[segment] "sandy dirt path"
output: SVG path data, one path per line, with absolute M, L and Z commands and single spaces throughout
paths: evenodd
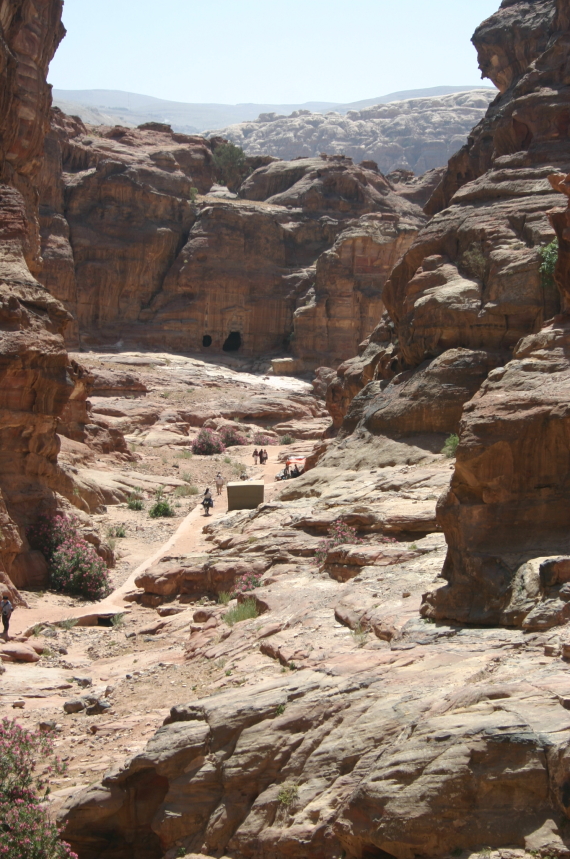
M 195 553 L 206 552 L 211 546 L 203 532 L 203 526 L 227 514 L 227 500 L 225 489 L 221 498 L 214 497 L 215 505 L 209 517 L 205 517 L 201 504 L 194 508 L 182 521 L 175 532 L 156 550 L 134 569 L 123 584 L 99 603 L 71 606 L 66 598 L 55 595 L 44 595 L 38 605 L 25 609 L 19 609 L 14 613 L 10 629 L 10 636 L 19 635 L 34 625 L 47 622 L 56 623 L 65 619 L 77 618 L 85 623 L 90 621 L 96 625 L 96 617 L 121 613 L 130 610 L 130 605 L 124 601 L 124 595 L 136 588 L 135 580 L 139 575 L 166 555 L 185 555 Z M 271 500 L 282 484 L 275 482 L 275 476 L 284 464 L 277 459 L 281 453 L 290 449 L 283 446 L 273 446 L 268 448 L 269 460 L 263 468 L 259 466 L 250 473 L 251 478 L 257 480 L 263 479 L 265 483 L 265 501 Z M 253 448 L 241 448 L 243 460 L 251 462 Z

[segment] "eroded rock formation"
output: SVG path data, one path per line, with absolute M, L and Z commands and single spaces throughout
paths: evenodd
M 344 116 L 334 112 L 323 114 L 298 109 L 288 117 L 262 113 L 257 120 L 232 125 L 216 133 L 226 137 L 241 147 L 250 155 L 269 154 L 286 160 L 301 157 L 314 157 L 323 152 L 346 155 L 357 161 L 374 160 L 385 174 L 399 167 L 419 174 L 445 165 L 450 157 L 463 145 L 472 128 L 480 119 L 497 93 L 489 88 L 430 98 L 418 98 L 377 105 L 360 110 L 351 110 Z
M 473 40 L 479 52 L 481 67 L 502 90 L 479 125 L 474 129 L 465 147 L 452 158 L 443 179 L 425 209 L 435 215 L 394 269 L 384 290 L 384 301 L 394 328 L 388 344 L 384 322 L 363 349 L 364 354 L 342 366 L 328 397 L 338 426 L 353 394 L 370 379 L 390 379 L 391 353 L 396 342 L 400 368 L 415 368 L 424 360 L 455 348 L 511 352 L 521 338 L 539 330 L 560 308 L 558 291 L 541 281 L 539 249 L 555 236 L 546 212 L 558 202 L 547 176 L 570 166 L 563 128 L 568 104 L 563 70 L 567 27 L 564 4 L 508 2 L 476 31 Z
M 520 625 L 526 629 L 546 629 L 566 622 L 570 616 L 567 561 L 559 556 L 570 552 L 567 479 L 570 448 L 567 421 L 570 370 L 568 355 L 570 340 L 570 318 L 565 314 L 557 317 L 539 332 L 521 340 L 507 366 L 494 370 L 473 400 L 466 405 L 461 422 L 461 443 L 450 489 L 440 502 L 438 518 L 447 535 L 449 547 L 444 572 L 448 584 L 428 595 L 423 611 L 429 617 L 446 617 L 469 622 Z M 554 210 L 551 215 L 558 234 L 560 253 L 556 277 L 565 307 L 570 290 L 567 276 L 569 263 L 567 234 L 568 210 Z M 568 183 L 553 175 L 553 185 L 568 194 Z
M 61 335 L 70 317 L 65 309 L 36 279 L 41 266 L 36 184 L 43 154 L 44 136 L 49 127 L 50 90 L 46 82 L 47 66 L 64 32 L 61 22 L 62 3 L 58 0 L 40 3 L 5 0 L 0 5 L 1 39 L 0 189 L 0 563 L 19 585 L 38 578 L 38 558 L 21 550 L 25 547 L 24 526 L 33 519 L 39 507 L 53 496 L 50 487 L 56 480 L 58 442 L 55 426 L 74 386 L 74 372 L 70 366 Z
M 77 321 L 68 343 L 84 345 L 138 347 L 219 353 L 224 349 L 250 355 L 282 351 L 290 347 L 309 369 L 325 362 L 335 364 L 351 355 L 382 313 L 382 287 L 390 270 L 426 220 L 417 204 L 406 199 L 407 182 L 397 194 L 372 162 L 357 166 L 341 157 L 271 163 L 273 158 L 252 159 L 253 173 L 242 186 L 239 199 L 215 191 L 194 203 L 192 187 L 204 196 L 216 179 L 211 149 L 220 143 L 173 133 L 168 126 L 153 124 L 139 128 L 86 129 L 80 122 L 54 111 L 42 179 L 42 208 L 43 274 L 53 294 L 64 302 Z

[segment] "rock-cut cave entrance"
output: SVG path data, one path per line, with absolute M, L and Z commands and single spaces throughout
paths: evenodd
M 231 331 L 225 341 L 223 345 L 223 351 L 227 352 L 236 351 L 241 347 L 242 343 L 241 336 L 240 332 L 236 331 Z
M 212 343 L 212 337 L 209 335 L 204 335 L 202 341 L 202 346 L 205 347 L 210 347 Z

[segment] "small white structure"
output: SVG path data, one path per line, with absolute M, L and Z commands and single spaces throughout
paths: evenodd
M 274 375 L 283 376 L 292 375 L 303 372 L 303 363 L 302 359 L 284 358 L 278 358 L 271 361 L 272 369 Z

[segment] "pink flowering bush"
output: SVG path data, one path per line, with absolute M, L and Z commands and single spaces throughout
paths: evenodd
M 348 543 L 355 544 L 362 541 L 356 535 L 357 533 L 356 528 L 349 526 L 343 519 L 336 519 L 331 525 L 328 530 L 329 537 L 318 544 L 315 554 L 316 563 L 322 564 L 326 558 L 328 552 L 333 548 L 339 545 Z
M 191 445 L 192 453 L 199 455 L 210 455 L 218 453 L 223 453 L 225 450 L 225 445 L 220 435 L 207 428 L 202 428 L 196 438 Z
M 92 546 L 80 537 L 76 536 L 65 541 L 53 554 L 50 569 L 51 573 L 50 582 L 52 588 L 56 591 L 82 596 L 86 599 L 95 600 L 103 597 L 109 594 L 111 590 L 107 568 L 104 562 L 96 553 Z
M 3 719 L 0 725 L 0 819 L 3 825 L 0 831 L 0 859 L 77 859 L 77 855 L 70 850 L 69 845 L 60 840 L 58 829 L 49 818 L 47 811 L 40 803 L 40 796 L 49 794 L 48 779 L 53 774 L 62 775 L 66 768 L 57 758 L 45 768 L 41 776 L 35 773 L 37 761 L 45 762 L 53 753 L 52 739 L 40 732 L 31 732 L 21 727 L 14 721 Z
M 28 528 L 27 532 L 28 540 L 32 548 L 41 551 L 50 564 L 54 553 L 62 543 L 76 535 L 79 527 L 79 521 L 75 516 L 69 517 L 63 514 L 42 514 L 38 519 L 37 523 Z
M 275 445 L 279 442 L 275 438 L 263 433 L 259 432 L 254 435 L 253 440 L 254 445 L 260 445 L 263 447 L 270 445 Z
M 260 586 L 261 582 L 261 577 L 252 572 L 243 575 L 236 580 L 231 596 L 234 598 L 241 594 L 244 594 Z
M 223 442 L 226 447 L 250 444 L 248 438 L 235 427 L 229 426 L 224 426 L 219 430 L 219 434 Z
M 44 554 L 50 570 L 50 585 L 55 591 L 82 596 L 87 599 L 97 599 L 107 595 L 110 591 L 108 572 L 105 563 L 97 554 L 93 546 L 80 537 L 78 531 L 79 521 L 74 517 L 68 517 L 63 514 L 41 516 L 37 524 L 28 528 L 28 539 L 31 546 Z

